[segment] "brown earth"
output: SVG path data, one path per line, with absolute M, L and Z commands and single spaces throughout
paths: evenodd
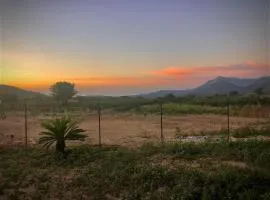
M 102 144 L 107 144 L 124 145 L 126 146 L 140 144 L 147 141 L 158 141 L 160 137 L 160 116 L 148 115 L 149 116 L 126 114 L 103 114 L 101 121 Z M 219 130 L 227 127 L 227 117 L 219 115 L 185 115 L 181 116 L 163 116 L 163 127 L 165 140 L 174 140 L 177 132 L 181 134 L 190 135 L 197 135 L 207 131 Z M 24 117 L 23 113 L 12 113 L 14 114 L 9 114 L 5 120 L 0 120 L 0 145 L 5 145 L 9 144 L 16 145 L 23 145 L 24 141 Z M 86 113 L 78 115 L 81 119 L 81 127 L 87 131 L 88 138 L 86 142 L 96 144 L 98 141 L 98 116 L 95 114 L 84 114 Z M 28 142 L 34 144 L 39 137 L 39 134 L 42 130 L 40 124 L 43 120 L 49 118 L 45 116 L 28 117 Z M 254 118 L 232 117 L 230 119 L 230 124 L 231 128 L 235 128 L 262 121 L 263 119 Z

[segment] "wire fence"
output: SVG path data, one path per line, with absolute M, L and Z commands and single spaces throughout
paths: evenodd
M 120 145 L 133 146 L 140 145 L 145 142 L 160 142 L 162 143 L 170 141 L 204 141 L 210 139 L 222 139 L 226 141 L 230 141 L 234 138 L 231 132 L 240 127 L 258 126 L 269 121 L 270 115 L 270 107 L 244 104 L 240 106 L 231 105 L 228 98 L 226 107 L 209 107 L 201 105 L 185 108 L 180 112 L 178 107 L 173 108 L 170 103 L 160 103 L 153 105 L 145 106 L 140 107 L 140 112 L 132 111 L 122 112 L 104 108 L 102 104 L 98 103 L 97 105 L 82 107 L 77 104 L 66 108 L 62 107 L 55 103 L 45 104 L 41 102 L 32 102 L 22 101 L 5 105 L 1 105 L 0 116 L 1 116 L 0 127 L 1 146 L 23 146 L 27 147 L 36 144 L 39 137 L 39 134 L 42 130 L 41 123 L 42 121 L 68 115 L 80 121 L 80 127 L 86 130 L 88 138 L 84 143 L 98 145 Z M 201 109 L 202 111 L 195 111 L 192 109 Z

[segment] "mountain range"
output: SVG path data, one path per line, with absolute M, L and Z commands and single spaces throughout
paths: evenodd
M 210 80 L 203 84 L 197 87 L 192 89 L 182 90 L 160 90 L 158 91 L 145 94 L 141 94 L 139 95 L 148 98 L 153 98 L 167 96 L 165 95 L 172 94 L 178 96 L 194 95 L 199 96 L 210 96 L 218 94 L 228 94 L 231 92 L 237 92 L 240 94 L 252 93 L 257 90 L 259 90 L 263 93 L 266 94 L 270 94 L 270 76 L 258 78 L 251 78 L 249 79 L 245 78 L 225 77 L 219 76 L 212 80 Z
M 210 96 L 218 94 L 227 94 L 231 92 L 237 92 L 240 94 L 252 93 L 257 90 L 265 94 L 270 94 L 270 76 L 258 78 L 249 78 L 251 79 L 244 78 L 224 77 L 220 76 L 212 80 L 210 80 L 203 84 L 197 87 L 192 89 L 182 90 L 161 90 L 154 92 L 143 94 L 135 95 L 138 96 L 149 98 L 163 97 L 169 94 L 173 94 L 176 96 L 184 96 L 188 95 L 205 96 Z M 43 95 L 43 94 L 35 92 L 25 90 L 17 87 L 6 85 L 0 84 L 0 99 L 2 94 L 7 94 L 16 95 L 20 99 L 27 98 L 31 98 Z

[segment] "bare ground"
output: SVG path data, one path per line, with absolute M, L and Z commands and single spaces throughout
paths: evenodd
M 119 145 L 124 145 L 126 146 L 140 144 L 147 141 L 158 141 L 160 137 L 160 116 L 148 115 L 149 116 L 126 114 L 109 114 L 103 114 L 101 121 L 102 144 Z M 177 130 L 186 135 L 195 135 L 207 131 L 219 130 L 227 127 L 227 117 L 220 115 L 184 115 L 180 116 L 163 116 L 163 127 L 165 140 L 174 140 Z M 14 114 L 9 114 L 6 120 L 0 120 L 0 145 L 8 145 L 6 144 L 21 145 L 24 143 L 24 117 L 23 113 L 12 113 Z M 95 114 L 88 114 L 84 113 L 79 115 L 81 119 L 81 127 L 86 130 L 88 136 L 87 143 L 91 143 L 96 144 L 98 141 L 98 116 Z M 39 134 L 42 130 L 40 124 L 43 120 L 49 118 L 45 116 L 28 117 L 28 135 L 29 143 L 34 143 L 39 138 Z M 263 121 L 263 119 L 256 118 L 230 117 L 230 124 L 231 128 L 235 128 Z

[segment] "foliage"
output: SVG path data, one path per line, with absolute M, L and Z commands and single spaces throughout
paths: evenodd
M 63 118 L 55 119 L 51 119 L 46 121 L 42 123 L 42 127 L 46 130 L 41 133 L 41 137 L 39 140 L 39 144 L 41 144 L 45 147 L 48 148 L 55 143 L 56 143 L 56 151 L 63 153 L 65 153 L 65 149 L 66 145 L 65 142 L 68 140 L 84 140 L 86 136 L 87 135 L 81 134 L 86 131 L 78 127 L 78 122 L 71 119 L 72 118 L 66 117 L 61 117 Z
M 12 93 L 1 93 L 0 96 L 0 102 L 5 103 L 5 104 L 8 103 L 13 103 L 18 101 L 18 98 L 16 94 Z
M 166 114 L 204 114 L 208 113 L 215 114 L 224 114 L 226 113 L 226 109 L 221 107 L 216 107 L 204 105 L 205 106 L 195 105 L 186 104 L 172 103 L 165 103 L 163 106 L 163 113 Z M 158 104 L 151 104 L 153 105 L 148 105 L 142 106 L 140 110 L 150 114 L 159 113 L 160 111 L 160 105 Z
M 48 113 L 59 112 L 64 109 L 67 111 L 96 111 L 99 104 L 103 110 L 106 110 L 116 112 L 134 112 L 140 114 L 159 114 L 161 101 L 164 105 L 164 114 L 226 114 L 227 96 L 219 95 L 206 97 L 192 96 L 192 95 L 181 97 L 172 95 L 168 95 L 161 98 L 154 98 L 154 99 L 137 96 L 122 96 L 118 97 L 100 96 L 75 96 L 76 101 L 72 101 L 67 104 L 67 98 L 65 101 L 59 100 L 62 104 L 66 104 L 64 108 L 59 108 L 59 105 L 54 102 L 52 97 L 47 96 L 43 96 L 39 98 L 34 98 L 28 101 L 28 107 L 32 110 L 37 110 L 37 112 L 48 114 Z M 229 96 L 230 114 L 232 116 L 263 117 L 269 115 L 266 111 L 270 109 L 270 96 L 252 94 L 248 95 L 238 94 L 233 94 Z M 5 109 L 10 111 L 13 110 L 23 110 L 23 102 L 17 102 L 15 103 L 9 102 L 5 104 Z
M 77 93 L 75 89 L 75 85 L 71 83 L 67 82 L 58 82 L 56 83 L 50 87 L 50 92 L 51 90 L 52 95 L 55 99 L 59 101 L 64 105 L 66 105 L 69 99 L 70 99 Z
M 258 136 L 270 136 L 270 123 L 268 122 L 264 124 L 263 124 L 259 127 L 248 126 L 235 129 L 234 131 L 233 129 L 232 135 L 237 138 L 251 137 Z
M 151 156 L 155 154 L 161 153 L 165 155 L 172 155 L 175 157 L 186 159 L 207 158 L 215 158 L 221 160 L 230 160 L 241 161 L 246 162 L 258 167 L 263 168 L 270 169 L 270 156 L 269 152 L 270 150 L 270 146 L 268 141 L 260 141 L 252 140 L 250 141 L 241 141 L 228 143 L 223 141 L 219 142 L 191 143 L 167 143 L 165 147 L 159 145 L 147 144 L 142 147 L 143 152 L 147 155 Z
M 188 199 L 265 199 L 269 196 L 270 172 L 270 159 L 269 154 L 270 146 L 268 142 L 252 142 L 216 143 L 193 144 L 189 143 L 182 144 L 176 143 L 170 143 L 162 145 L 152 144 L 147 144 L 137 149 L 133 149 L 114 146 L 105 146 L 101 148 L 96 146 L 79 146 L 72 149 L 67 159 L 63 159 L 52 154 L 48 154 L 40 149 L 30 149 L 26 152 L 22 149 L 0 149 L 0 173 L 2 177 L 0 184 L 0 198 L 13 199 L 27 198 L 34 199 L 107 199 L 151 199 L 155 200 Z M 222 164 L 226 160 L 246 163 L 245 168 Z

